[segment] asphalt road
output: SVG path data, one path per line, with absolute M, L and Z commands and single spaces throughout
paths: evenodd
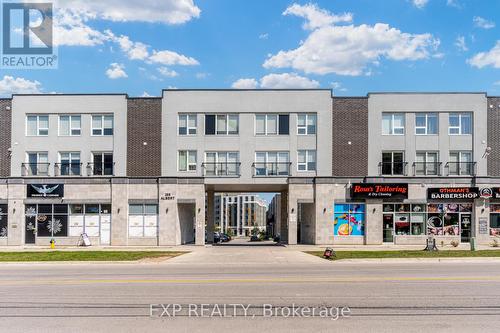
M 415 262 L 401 263 L 369 262 L 354 263 L 330 262 L 290 250 L 223 248 L 191 253 L 163 263 L 115 264 L 8 264 L 0 266 L 0 332 L 277 332 L 429 332 L 453 332 L 498 331 L 500 326 L 500 262 Z M 329 312 L 329 317 L 308 317 L 309 311 L 296 318 L 286 310 L 293 306 L 319 312 L 323 309 L 334 307 L 351 309 L 349 316 L 333 320 L 336 311 Z M 167 317 L 162 306 L 155 306 L 151 317 L 151 304 L 178 304 L 183 308 L 173 317 L 173 305 L 167 311 L 172 317 Z M 253 257 L 267 257 L 261 264 L 244 258 L 250 252 Z M 217 252 L 218 263 L 208 262 L 203 258 Z M 226 305 L 226 314 L 222 304 L 241 304 L 248 307 L 246 315 L 242 307 Z M 215 317 L 209 318 L 215 304 L 220 305 Z M 273 305 L 264 312 L 263 304 Z M 202 304 L 207 304 L 206 311 L 202 313 Z

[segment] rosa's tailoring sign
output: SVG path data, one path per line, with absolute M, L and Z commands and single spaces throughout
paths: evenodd
M 175 200 L 175 195 L 171 193 L 167 192 L 165 194 L 164 192 L 160 198 L 162 200 Z
M 46 198 L 60 198 L 64 197 L 64 184 L 27 184 L 27 197 Z
M 351 198 L 356 199 L 384 198 L 397 199 L 408 199 L 408 184 L 380 184 L 360 183 L 356 183 L 351 185 Z
M 438 188 L 427 188 L 427 198 L 430 199 L 438 200 L 459 199 L 457 200 L 463 199 L 470 200 L 478 198 L 482 195 L 478 187 L 442 187 Z

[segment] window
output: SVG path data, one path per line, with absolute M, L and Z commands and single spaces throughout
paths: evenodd
M 92 135 L 95 136 L 109 136 L 113 135 L 113 115 L 92 115 Z
M 197 167 L 197 152 L 193 150 L 183 150 L 178 152 L 178 171 L 185 172 L 190 171 L 196 171 Z
M 240 172 L 239 169 L 240 165 L 239 160 L 239 152 L 206 152 L 205 157 L 204 170 L 205 176 L 239 176 Z
M 71 204 L 69 207 L 69 236 L 75 237 L 79 236 L 83 233 L 85 233 L 90 237 L 99 237 L 101 234 L 101 227 L 105 222 L 109 223 L 111 216 L 111 204 Z
M 500 237 L 500 205 L 498 204 L 491 204 L 490 207 L 490 235 L 493 236 Z
M 154 204 L 129 204 L 129 237 L 158 237 L 158 205 Z
M 415 175 L 438 175 L 440 170 L 439 171 L 438 152 L 417 152 L 416 156 L 415 167 Z
M 49 116 L 47 115 L 28 115 L 27 118 L 26 136 L 46 136 L 48 135 L 49 125 Z
M 49 165 L 48 160 L 48 152 L 28 152 L 27 155 L 27 163 L 25 163 L 23 172 L 25 176 L 48 176 Z
M 289 135 L 289 115 L 267 114 L 255 114 L 255 135 Z
M 447 204 L 427 204 L 427 235 L 437 235 L 454 236 L 463 235 L 470 232 L 470 228 L 472 219 L 472 204 L 468 203 L 459 204 L 455 203 L 451 203 Z
M 256 152 L 256 157 L 254 165 L 254 176 L 288 176 L 290 173 L 289 152 Z
M 30 225 L 38 231 L 36 233 L 38 237 L 68 237 L 68 204 L 39 204 L 37 205 L 26 205 L 26 211 L 25 215 L 26 221 L 26 226 Z
M 60 116 L 59 117 L 59 136 L 77 136 L 81 135 L 81 116 L 79 115 L 62 115 Z
M 467 135 L 472 134 L 472 124 L 471 113 L 449 113 L 449 135 Z
M 384 152 L 382 153 L 381 172 L 382 175 L 405 175 L 405 170 L 406 162 L 404 162 L 404 153 L 397 151 L 393 151 L 391 152 Z
M 392 240 L 392 235 L 425 235 L 426 229 L 425 221 L 427 220 L 426 215 L 426 204 L 383 204 L 384 233 L 388 232 L 390 235 L 385 240 Z
M 473 175 L 474 171 L 474 164 L 472 161 L 472 151 L 454 151 L 450 152 L 449 162 L 447 163 L 448 169 L 448 175 Z
M 416 113 L 415 117 L 416 121 L 415 126 L 415 135 L 434 135 L 438 134 L 438 113 Z
M 334 204 L 334 236 L 364 236 L 365 218 L 365 204 L 349 204 Z
M 89 166 L 91 167 L 93 175 L 113 175 L 114 164 L 113 159 L 113 154 L 106 152 L 93 152 L 93 162 Z
M 239 115 L 235 114 L 220 114 L 216 115 L 205 115 L 205 135 L 237 135 L 239 132 Z
M 382 135 L 405 135 L 405 113 L 382 113 Z
M 316 134 L 316 130 L 317 116 L 314 114 L 298 114 L 297 121 L 297 134 L 300 135 L 311 135 Z
M 59 171 L 60 175 L 80 175 L 81 171 L 80 152 L 60 152 L 59 155 L 60 164 L 59 165 Z
M 5 204 L 0 204 L 0 238 L 3 238 L 8 236 L 8 206 Z
M 315 171 L 316 169 L 316 151 L 314 150 L 300 150 L 298 151 L 298 155 L 297 170 L 300 171 Z
M 178 122 L 178 134 L 181 135 L 196 135 L 197 131 L 197 116 L 194 114 L 181 114 L 177 117 L 179 117 Z

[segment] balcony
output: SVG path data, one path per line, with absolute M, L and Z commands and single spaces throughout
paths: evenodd
M 81 176 L 82 164 L 83 163 L 56 163 L 54 166 L 54 175 L 57 176 Z
M 114 162 L 110 162 L 112 163 L 88 163 L 87 166 L 87 172 L 88 176 L 113 176 L 114 174 Z
M 450 176 L 475 176 L 476 174 L 476 162 L 448 162 L 445 164 L 445 168 L 447 171 L 447 175 Z
M 256 162 L 252 164 L 253 173 L 254 177 L 264 177 L 268 176 L 277 177 L 286 177 L 290 176 L 291 162 L 267 162 L 269 163 L 261 162 Z
M 408 162 L 380 162 L 379 165 L 379 175 L 386 176 L 406 176 L 407 174 L 407 168 Z
M 204 177 L 240 177 L 240 170 L 241 162 L 206 162 L 201 164 L 203 171 Z
M 441 176 L 442 172 L 441 171 L 442 162 L 414 162 L 412 166 L 413 166 L 413 175 L 416 176 Z
M 23 177 L 30 176 L 48 176 L 49 174 L 49 169 L 50 163 L 22 163 L 22 168 L 21 173 Z

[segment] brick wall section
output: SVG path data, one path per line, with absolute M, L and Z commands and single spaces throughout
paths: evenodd
M 0 177 L 6 177 L 10 176 L 10 154 L 8 150 L 11 146 L 11 111 L 6 109 L 6 107 L 11 107 L 11 99 L 0 99 Z
M 492 148 L 492 149 L 488 158 L 488 163 L 487 167 L 489 176 L 500 176 L 500 105 L 500 97 L 488 97 L 487 132 L 488 130 L 488 146 Z M 490 106 L 494 106 L 491 109 Z
M 362 97 L 357 98 L 333 97 L 333 124 L 332 128 L 333 146 L 333 159 L 332 163 L 333 176 L 366 176 L 368 169 L 368 98 Z M 350 140 L 351 144 L 347 144 Z
M 155 177 L 161 176 L 161 118 L 162 100 L 159 98 L 129 98 L 127 107 L 128 111 L 127 116 L 127 138 L 128 142 L 127 153 L 127 175 L 131 177 L 146 177 L 150 176 Z M 147 145 L 143 144 L 147 141 Z

